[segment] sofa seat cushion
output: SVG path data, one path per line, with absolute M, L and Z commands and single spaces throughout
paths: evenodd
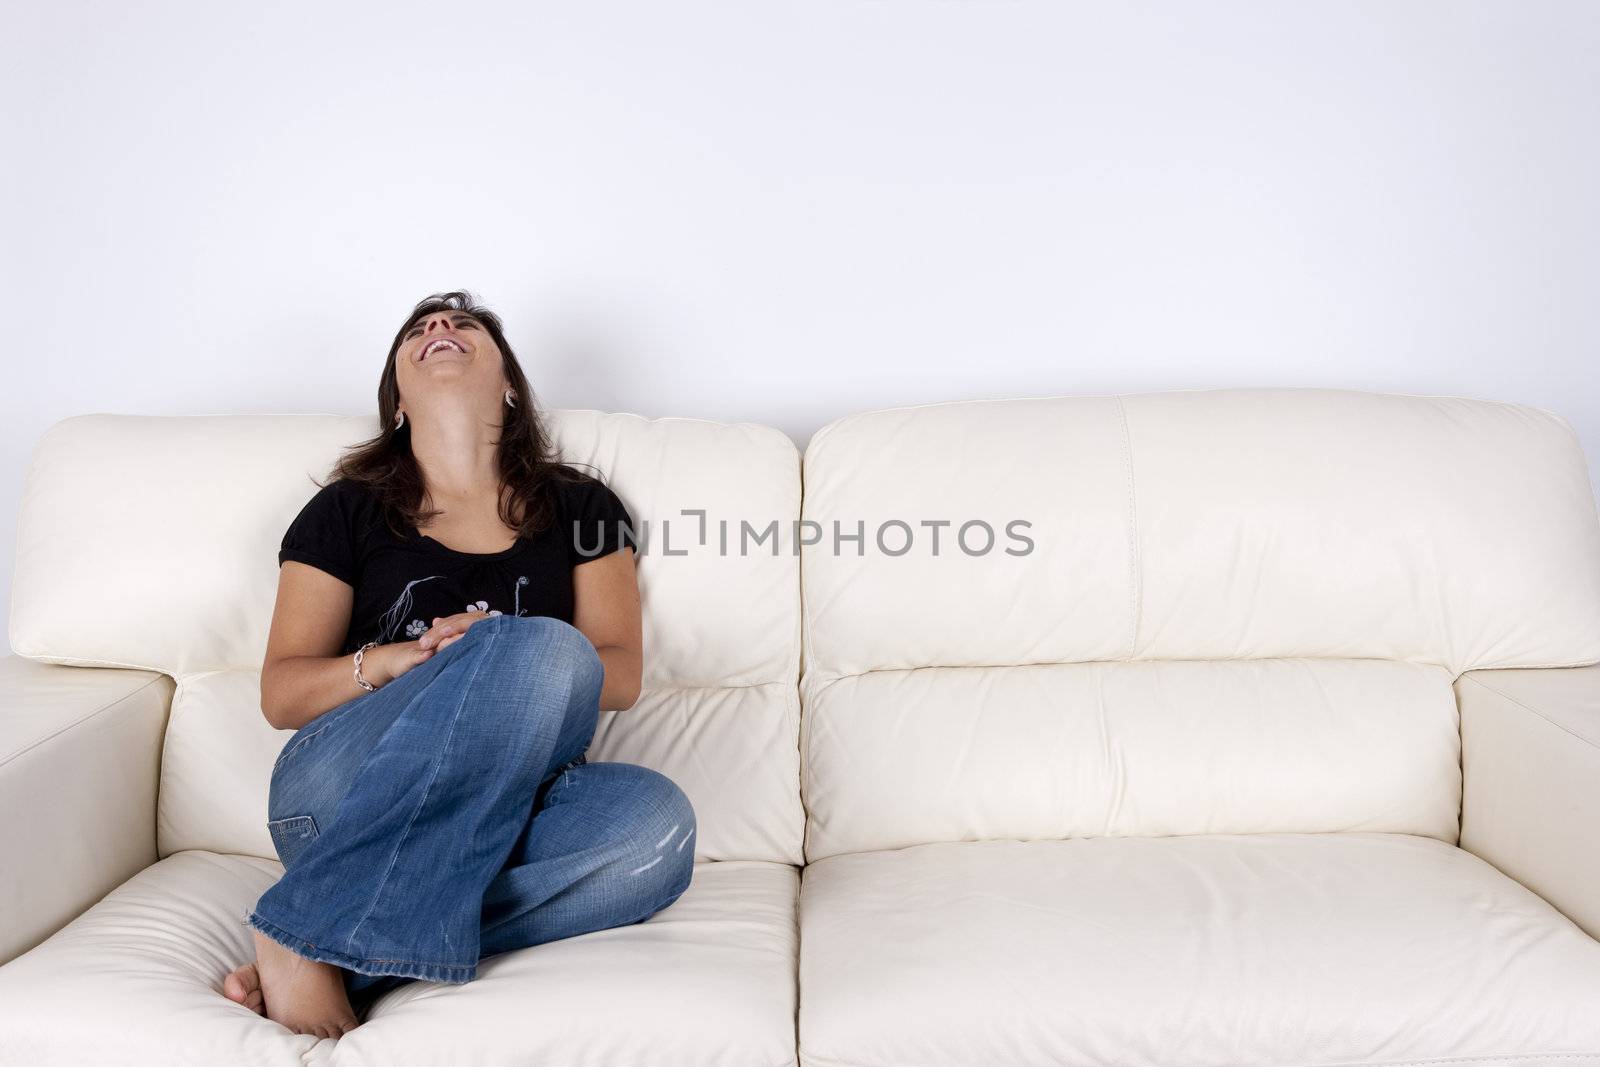
M 1472 1063 L 1587 1067 L 1600 1061 L 1600 945 L 1538 897 L 1477 858 L 1437 839 L 1394 834 L 1342 833 L 958 842 L 833 856 L 805 867 L 801 890 L 800 1061 L 813 1067 L 865 1067 L 997 1064 L 1156 1065 L 1163 1067 L 1400 1064 L 1456 1056 Z
M 239 918 L 283 872 L 275 860 L 186 850 L 144 869 L 56 935 L 0 970 L 0 1062 L 38 1067 L 97 1063 L 183 1065 L 399 1065 L 535 1063 L 552 1065 L 675 1064 L 780 1065 L 795 1062 L 795 867 L 759 861 L 700 862 L 688 891 L 673 904 L 645 921 L 490 957 L 481 964 L 478 979 L 462 986 L 412 981 L 374 1001 L 363 1024 L 337 1042 L 296 1034 L 228 1000 L 219 992 L 225 974 L 252 956 L 250 929 Z

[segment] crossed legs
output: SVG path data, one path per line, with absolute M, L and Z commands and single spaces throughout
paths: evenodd
M 577 934 L 642 921 L 682 895 L 692 875 L 695 816 L 683 792 L 660 772 L 630 763 L 588 763 L 584 755 L 596 727 L 602 667 L 584 635 L 557 619 L 498 615 L 475 623 L 461 639 L 374 693 L 361 695 L 308 723 L 286 743 L 272 774 L 268 824 L 286 871 L 246 918 L 269 953 L 280 945 L 302 959 L 339 969 L 345 995 L 366 998 L 407 979 L 470 982 L 480 958 Z M 266 1015 L 277 1017 L 265 968 L 260 976 Z

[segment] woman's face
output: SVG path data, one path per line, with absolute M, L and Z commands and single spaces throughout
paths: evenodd
M 503 404 L 503 395 L 509 384 L 504 375 L 503 356 L 492 338 L 474 317 L 464 312 L 445 310 L 423 316 L 406 331 L 396 352 L 395 367 L 400 397 L 400 408 L 411 417 L 411 409 L 446 394 L 463 394 L 456 399 L 476 397 L 487 404 Z

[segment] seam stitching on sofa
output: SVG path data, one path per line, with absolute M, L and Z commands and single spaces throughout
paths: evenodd
M 774 681 L 756 682 L 733 685 L 702 685 L 658 686 L 648 685 L 642 686 L 641 693 L 663 692 L 661 693 L 713 691 L 731 691 L 776 686 L 794 689 L 795 683 L 785 680 Z
M 707 691 L 734 691 L 767 687 L 783 687 L 787 689 L 795 688 L 794 683 L 786 680 L 770 680 L 766 681 L 736 684 L 714 685 L 642 685 L 640 694 L 653 693 L 699 692 Z M 167 675 L 177 680 L 185 679 L 196 680 L 216 674 L 233 673 L 260 673 L 260 668 L 221 668 L 213 670 L 198 672 L 189 672 L 179 675 Z
M 139 687 L 101 706 L 19 750 L 0 759 L 0 768 L 56 738 L 99 716 L 109 710 L 138 695 L 167 676 L 159 674 Z
M 810 605 L 806 592 L 807 568 L 805 551 L 796 555 L 796 576 L 799 613 L 795 681 L 792 691 L 796 726 L 799 801 L 801 816 L 801 831 L 799 854 L 801 867 L 806 863 L 812 833 L 810 808 L 807 801 L 810 791 L 809 757 L 810 739 L 810 708 L 806 693 L 807 685 L 814 668 Z M 806 475 L 812 449 L 838 420 L 812 435 L 800 457 L 797 475 L 799 497 L 796 512 L 802 519 L 807 517 L 807 494 Z M 798 932 L 798 902 L 796 919 Z
M 1559 1060 L 1600 1061 L 1600 1051 L 1592 1052 L 1518 1053 L 1494 1055 L 1394 1060 L 1323 1061 L 1298 1064 L 1291 1067 L 1423 1067 L 1472 1064 Z M 865 1061 L 847 1060 L 800 1049 L 800 1061 L 839 1067 L 884 1067 L 879 1063 L 869 1063 Z M 897 1067 L 907 1067 L 905 1061 L 896 1060 Z
M 1559 662 L 1532 664 L 1486 664 L 1476 665 L 1455 671 L 1455 677 L 1459 678 L 1468 673 L 1475 671 L 1508 670 L 1572 669 L 1593 666 L 1600 662 L 1593 660 L 1585 660 L 1573 662 Z
M 840 416 L 813 435 L 811 440 L 836 425 L 881 415 L 943 407 L 1036 402 L 1042 401 L 1114 399 L 1118 394 L 1097 393 L 1087 394 L 1055 394 L 946 400 L 853 412 Z M 1570 423 L 1559 413 L 1519 401 L 1502 401 L 1453 394 L 1383 393 L 1378 395 L 1403 399 L 1468 401 L 1472 403 L 1536 411 L 1553 417 L 1577 436 Z M 1249 390 L 1254 392 L 1301 393 L 1369 394 L 1367 390 L 1318 386 L 1262 386 Z M 1164 397 L 1237 391 L 1237 387 L 1219 386 L 1210 388 L 1177 388 L 1149 391 L 1138 395 Z
M 810 817 L 807 801 L 809 790 L 809 780 L 807 772 L 807 718 L 800 693 L 797 687 L 786 695 L 786 700 L 793 714 L 796 731 L 798 794 L 796 799 L 799 807 L 801 835 L 798 844 L 798 867 L 807 863 L 806 856 Z
M 1423 1067 L 1427 1065 L 1470 1064 L 1477 1063 L 1497 1063 L 1532 1060 L 1545 1061 L 1556 1059 L 1589 1060 L 1600 1058 L 1600 1052 L 1557 1052 L 1553 1053 L 1518 1053 L 1495 1055 L 1417 1059 L 1398 1061 L 1342 1061 L 1314 1065 L 1314 1067 Z
M 1472 683 L 1524 710 L 1591 747 L 1600 749 L 1600 742 L 1590 738 L 1556 721 L 1537 709 L 1489 685 L 1477 678 L 1469 678 Z
M 167 674 L 171 675 L 175 673 L 158 666 L 105 659 L 64 656 L 58 656 L 46 651 L 30 650 L 18 645 L 13 645 L 13 653 L 24 658 L 52 665 L 118 669 Z
M 1127 659 L 1132 660 L 1137 654 L 1137 637 L 1140 624 L 1142 589 L 1139 555 L 1137 502 L 1131 442 L 1131 433 L 1123 397 L 1119 395 L 1114 398 L 1121 428 L 1122 444 L 1126 469 L 1128 502 L 1127 513 L 1129 526 L 1128 537 L 1130 592 L 1130 638 Z
M 1453 675 L 1445 664 L 1377 656 L 1236 656 L 1230 657 L 1161 657 L 1123 659 L 1045 660 L 1022 663 L 928 664 L 911 667 L 882 667 L 835 675 L 815 686 L 814 698 L 838 683 L 881 674 L 908 673 L 935 670 L 1009 670 L 1018 668 L 1181 663 L 1229 663 L 1300 662 L 1323 663 L 1372 662 L 1410 665 L 1446 672 L 1446 685 L 1455 684 L 1463 675 Z

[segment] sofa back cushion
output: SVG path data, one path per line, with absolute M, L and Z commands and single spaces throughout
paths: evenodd
M 1468 668 L 1583 664 L 1600 660 L 1600 529 L 1585 461 L 1571 428 L 1552 413 L 1512 404 L 1315 390 L 1226 390 L 1122 397 L 967 402 L 876 412 L 842 419 L 815 435 L 805 454 L 803 749 L 808 857 L 930 840 L 1114 834 L 1369 830 L 1427 834 L 1454 841 L 1459 798 L 1458 735 L 1450 681 Z
M 274 856 L 264 817 L 271 764 L 290 733 L 270 728 L 259 707 L 259 675 L 275 596 L 280 538 L 342 450 L 377 431 L 373 418 L 324 415 L 130 416 L 92 415 L 63 420 L 42 436 L 27 477 L 20 520 L 10 630 L 17 653 L 48 662 L 157 669 L 178 680 L 163 760 L 158 834 L 162 854 L 193 848 Z M 589 759 L 640 762 L 670 775 L 689 795 L 699 818 L 699 857 L 799 861 L 802 820 L 798 790 L 798 564 L 792 538 L 799 507 L 798 450 L 784 434 L 766 427 L 561 410 L 548 417 L 563 458 L 599 473 L 626 504 L 644 542 L 638 561 L 646 647 L 644 695 L 628 712 L 604 712 Z M 720 551 L 714 528 L 719 520 L 778 526 L 776 550 L 739 554 Z M 701 540 L 702 510 L 712 535 Z

